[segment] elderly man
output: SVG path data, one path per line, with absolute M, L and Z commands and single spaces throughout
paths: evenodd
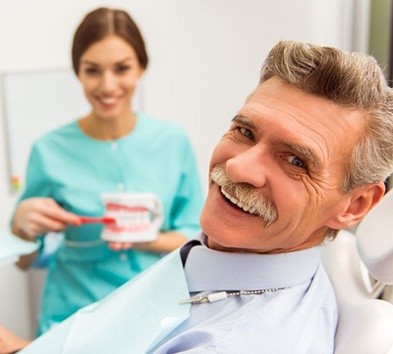
M 364 54 L 343 52 L 336 49 L 288 41 L 278 43 L 270 52 L 262 68 L 260 83 L 233 119 L 229 130 L 217 145 L 211 158 L 209 191 L 201 217 L 202 235 L 171 254 L 138 278 L 119 289 L 101 302 L 80 311 L 26 347 L 23 353 L 227 353 L 333 353 L 337 311 L 333 289 L 320 262 L 321 245 L 341 229 L 350 227 L 359 222 L 384 194 L 384 181 L 393 170 L 393 94 L 375 60 Z

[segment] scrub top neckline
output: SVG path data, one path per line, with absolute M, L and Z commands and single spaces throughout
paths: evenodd
M 129 139 L 132 136 L 139 130 L 141 117 L 141 113 L 139 112 L 135 112 L 136 120 L 135 124 L 132 130 L 127 134 L 119 138 L 107 140 L 103 140 L 97 139 L 91 137 L 83 131 L 78 123 L 79 118 L 73 122 L 73 123 L 77 130 L 80 134 L 83 137 L 87 140 L 98 143 L 109 143 L 125 141 Z

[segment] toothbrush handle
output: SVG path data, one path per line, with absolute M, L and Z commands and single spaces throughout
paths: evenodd
M 110 223 L 115 223 L 116 221 L 114 218 L 110 217 L 91 217 L 81 216 L 80 219 L 81 223 L 105 223 L 103 224 Z

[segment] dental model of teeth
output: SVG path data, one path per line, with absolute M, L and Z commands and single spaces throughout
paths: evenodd
M 121 205 L 113 203 L 108 203 L 106 206 L 106 216 L 115 219 L 116 223 L 111 223 L 105 224 L 101 237 L 106 241 L 127 242 L 144 242 L 156 240 L 158 230 L 162 223 L 162 215 L 160 211 L 153 211 L 143 206 L 133 206 Z
M 123 231 L 129 231 L 131 232 L 145 230 L 151 225 L 154 216 L 148 211 L 136 212 L 132 212 L 121 210 L 117 212 L 109 212 L 106 214 L 107 216 L 115 219 L 116 221 L 115 223 L 109 224 L 106 227 L 116 232 Z

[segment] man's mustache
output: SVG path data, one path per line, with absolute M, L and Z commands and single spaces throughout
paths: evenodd
M 221 187 L 226 192 L 233 196 L 243 204 L 242 210 L 243 209 L 247 210 L 253 214 L 262 217 L 266 223 L 267 227 L 276 221 L 278 217 L 278 211 L 272 203 L 264 198 L 261 194 L 257 192 L 255 188 L 246 183 L 234 183 L 227 177 L 224 167 L 216 165 L 212 169 L 210 175 L 211 180 Z

